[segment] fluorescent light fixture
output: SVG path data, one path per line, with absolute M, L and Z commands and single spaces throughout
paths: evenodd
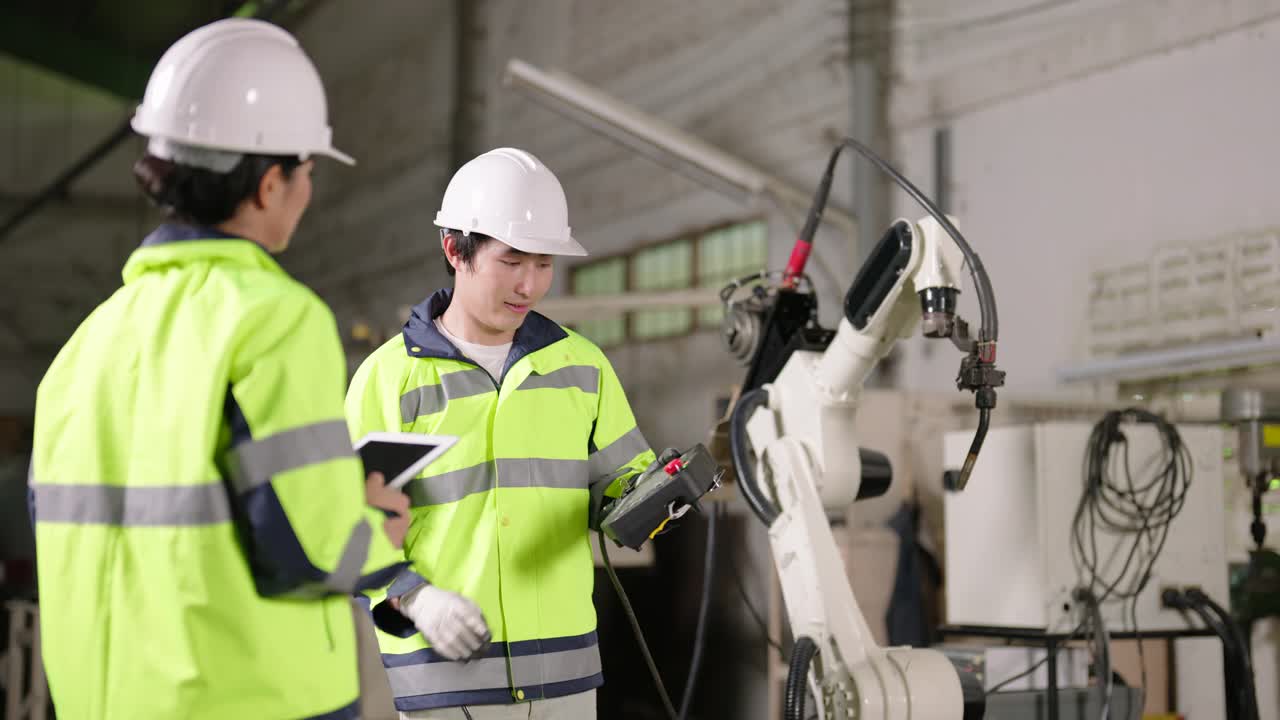
M 518 59 L 510 59 L 506 67 L 503 83 L 520 91 L 550 110 L 571 119 L 641 155 L 736 201 L 750 204 L 760 198 L 771 198 L 804 211 L 811 204 L 811 193 L 803 191 L 779 179 L 669 123 L 639 110 L 563 72 L 542 70 Z M 857 228 L 853 218 L 845 212 L 829 205 L 823 217 L 840 226 L 847 237 L 856 238 Z
M 1062 382 L 1087 382 L 1094 381 L 1129 382 L 1151 380 L 1263 365 L 1280 364 L 1280 340 L 1269 338 L 1251 338 L 1201 345 L 1195 345 L 1144 352 L 1097 360 L 1071 367 L 1060 368 L 1056 373 Z

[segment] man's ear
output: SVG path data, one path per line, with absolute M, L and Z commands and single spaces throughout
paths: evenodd
M 441 231 L 441 245 L 447 261 L 456 270 L 458 270 L 460 262 L 457 256 L 456 239 L 453 233 Z
M 284 181 L 283 172 L 279 164 L 273 164 L 263 175 L 259 182 L 257 190 L 253 198 L 255 206 L 263 211 L 283 186 Z

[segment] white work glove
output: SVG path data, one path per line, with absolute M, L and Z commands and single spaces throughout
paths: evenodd
M 481 609 L 465 596 L 430 585 L 425 585 L 400 597 L 400 612 L 411 620 L 419 631 L 439 654 L 453 661 L 469 660 L 482 650 L 492 639 Z

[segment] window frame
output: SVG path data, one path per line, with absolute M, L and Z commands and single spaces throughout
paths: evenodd
M 636 256 L 657 247 L 684 242 L 689 243 L 690 253 L 689 284 L 678 289 L 699 289 L 699 271 L 702 265 L 701 241 L 706 235 L 737 226 L 744 226 L 756 223 L 763 223 L 765 228 L 766 267 L 768 260 L 768 236 L 769 220 L 767 215 L 753 215 L 695 227 L 670 236 L 642 241 L 626 249 L 599 256 L 593 256 L 585 262 L 579 262 L 569 268 L 568 295 L 579 297 L 592 297 L 574 291 L 577 273 L 592 266 L 622 258 L 624 262 L 624 286 L 620 291 L 626 293 L 638 291 L 634 281 L 634 265 Z M 613 347 L 634 343 L 657 343 L 686 338 L 699 333 L 714 332 L 714 328 L 702 323 L 700 311 L 702 306 L 691 306 L 687 308 L 690 314 L 689 328 L 683 332 L 651 338 L 640 338 L 635 335 L 634 311 L 628 311 L 622 314 L 623 333 L 621 341 L 600 347 Z

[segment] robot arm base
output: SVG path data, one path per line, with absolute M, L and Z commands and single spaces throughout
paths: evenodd
M 828 641 L 820 646 L 809 667 L 809 689 L 816 688 L 819 718 L 843 719 L 851 717 L 872 720 L 980 720 L 985 712 L 985 698 L 980 680 L 974 672 L 957 667 L 939 651 L 917 648 L 891 648 L 871 655 L 850 667 L 833 667 L 829 659 L 835 652 Z M 802 689 L 788 687 L 788 697 Z M 954 682 L 959 673 L 962 682 Z

